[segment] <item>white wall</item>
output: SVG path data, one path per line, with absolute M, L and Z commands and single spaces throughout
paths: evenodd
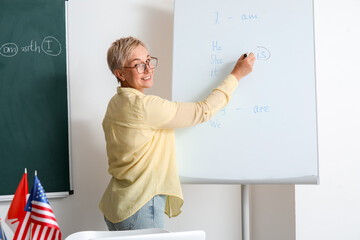
M 250 200 L 251 198 L 250 206 L 250 221 L 251 225 L 250 238 L 252 240 L 263 240 L 267 239 L 272 240 L 295 240 L 295 200 L 295 185 L 285 185 L 253 185 L 250 189 Z
M 336 240 L 340 239 L 355 240 L 360 239 L 360 186 L 360 107 L 360 44 L 360 0 L 315 0 L 315 24 L 317 71 L 318 115 L 319 143 L 320 175 L 320 186 L 296 186 L 296 218 L 297 240 L 315 240 L 319 239 Z
M 69 53 L 71 126 L 72 166 L 73 182 L 75 194 L 64 199 L 49 199 L 56 216 L 64 237 L 74 232 L 85 230 L 107 230 L 98 206 L 101 196 L 110 178 L 107 172 L 107 163 L 104 137 L 101 124 L 108 101 L 115 92 L 117 84 L 115 79 L 107 68 L 106 61 L 106 52 L 111 42 L 120 37 L 132 35 L 141 39 L 148 44 L 151 54 L 160 58 L 159 66 L 156 70 L 155 85 L 148 93 L 158 95 L 169 99 L 171 92 L 172 40 L 173 22 L 173 0 L 70 0 L 68 4 L 69 36 Z M 165 227 L 171 231 L 181 231 L 199 229 L 206 230 L 207 240 L 215 240 L 219 239 L 230 240 L 241 239 L 241 190 L 239 185 L 183 185 L 183 189 L 185 201 L 182 215 L 171 219 L 166 218 Z M 252 188 L 253 198 L 253 240 L 260 240 L 264 235 L 275 236 L 279 240 L 286 240 L 293 239 L 294 227 L 293 187 L 275 186 L 257 186 Z M 10 202 L 1 202 L 0 207 L 0 215 L 5 218 Z M 286 233 L 280 232 L 282 228 L 289 229 Z M 268 209 L 277 211 L 264 211 Z

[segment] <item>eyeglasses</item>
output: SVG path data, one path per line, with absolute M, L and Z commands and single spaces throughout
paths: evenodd
M 150 57 L 152 58 L 147 59 L 145 63 L 136 64 L 134 67 L 121 67 L 124 68 L 136 68 L 136 69 L 139 74 L 144 73 L 147 67 L 152 68 L 150 69 L 155 69 L 157 65 L 158 61 L 159 60 L 155 57 Z

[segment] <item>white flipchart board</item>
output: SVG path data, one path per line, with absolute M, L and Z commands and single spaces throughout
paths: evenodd
M 189 0 L 175 0 L 174 17 L 173 68 L 172 100 L 182 102 L 200 101 L 229 74 L 239 56 L 246 52 L 254 52 L 257 58 L 253 72 L 248 76 L 241 80 L 229 104 L 209 121 L 198 126 L 176 130 L 176 143 L 179 174 L 183 183 L 230 183 L 253 184 L 279 183 L 316 184 L 319 178 L 318 169 L 315 63 L 313 9 L 312 0 Z

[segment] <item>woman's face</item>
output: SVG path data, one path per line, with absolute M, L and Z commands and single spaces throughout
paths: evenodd
M 140 45 L 134 49 L 129 61 L 125 65 L 120 71 L 121 71 L 119 76 L 117 76 L 121 81 L 121 87 L 130 87 L 134 88 L 143 93 L 144 93 L 144 89 L 149 88 L 153 86 L 153 77 L 154 69 L 152 69 L 147 65 L 143 73 L 139 73 L 135 67 L 138 64 L 146 63 L 150 58 L 150 56 L 146 48 Z

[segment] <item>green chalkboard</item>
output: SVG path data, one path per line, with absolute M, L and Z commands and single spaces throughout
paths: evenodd
M 46 192 L 70 192 L 69 138 L 68 95 L 66 58 L 66 33 L 65 4 L 64 0 L 0 0 L 0 7 L 0 195 L 13 195 L 26 167 L 28 171 L 29 190 L 32 186 L 34 171 L 37 170 L 39 178 Z

